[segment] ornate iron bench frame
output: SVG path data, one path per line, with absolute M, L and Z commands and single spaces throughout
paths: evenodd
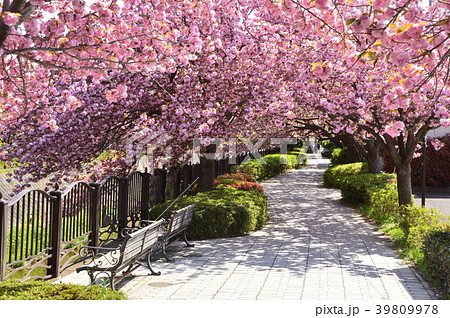
M 151 252 L 152 248 L 158 241 L 162 226 L 166 220 L 162 219 L 161 220 L 152 222 L 146 220 L 147 225 L 140 228 L 125 228 L 123 232 L 124 237 L 122 244 L 115 248 L 84 246 L 80 251 L 80 256 L 89 258 L 85 261 L 83 266 L 76 269 L 77 273 L 86 269 L 90 278 L 91 286 L 101 274 L 106 274 L 109 279 L 109 287 L 114 290 L 114 281 L 117 273 L 127 267 L 123 274 L 116 282 L 121 281 L 133 271 L 141 266 L 146 266 L 150 271 L 152 275 L 160 275 L 160 272 L 155 272 L 151 266 Z M 139 260 L 144 257 L 146 258 L 146 265 Z
M 165 229 L 160 236 L 158 240 L 162 246 L 162 251 L 164 256 L 168 262 L 173 262 L 173 260 L 169 258 L 166 252 L 166 247 L 170 244 L 174 237 L 180 234 L 183 234 L 182 238 L 188 247 L 194 247 L 194 244 L 189 243 L 186 237 L 186 231 L 189 224 L 192 218 L 193 212 L 196 204 L 195 203 L 176 211 L 172 212 L 171 217 L 165 223 Z

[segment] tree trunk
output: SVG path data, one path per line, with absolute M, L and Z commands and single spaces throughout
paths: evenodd
M 209 159 L 205 156 L 200 156 L 200 171 L 201 169 L 200 177 L 198 185 L 198 192 L 204 192 L 212 190 L 215 177 L 215 160 Z M 215 149 L 215 144 L 206 147 L 206 153 L 213 153 Z
M 342 144 L 349 150 L 350 161 L 353 162 L 361 162 L 364 156 L 361 153 L 358 148 L 357 142 L 350 136 L 345 135 L 341 137 Z
M 411 175 L 411 164 L 409 163 L 408 165 L 404 165 L 396 166 L 397 174 L 397 186 L 399 201 L 399 205 L 412 205 L 412 198 Z
M 380 155 L 380 151 L 381 145 L 378 141 L 370 140 L 369 141 L 367 145 L 367 151 L 366 158 L 367 160 L 369 173 L 376 174 L 380 174 L 383 167 L 383 163 L 382 158 Z

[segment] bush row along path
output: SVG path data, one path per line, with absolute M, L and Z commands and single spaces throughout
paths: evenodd
M 353 209 L 340 204 L 340 190 L 322 188 L 322 174 L 329 162 L 318 155 L 309 155 L 309 163 L 304 169 L 291 171 L 263 183 L 270 202 L 270 221 L 266 227 L 248 236 L 222 239 L 197 241 L 195 247 L 189 248 L 177 244 L 172 248 L 174 263 L 165 263 L 162 259 L 155 262 L 153 268 L 162 272 L 162 276 L 148 276 L 145 269 L 138 269 L 133 276 L 122 281 L 118 287 L 128 295 L 129 299 L 284 299 L 336 300 L 385 300 L 433 299 L 433 294 L 426 283 L 396 255 L 388 240 Z M 87 273 L 73 273 L 59 281 L 84 284 L 88 283 Z

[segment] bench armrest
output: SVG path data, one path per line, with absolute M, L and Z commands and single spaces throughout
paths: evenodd
M 134 228 L 127 227 L 123 228 L 120 234 L 123 239 L 127 234 L 130 234 L 140 229 L 140 227 Z

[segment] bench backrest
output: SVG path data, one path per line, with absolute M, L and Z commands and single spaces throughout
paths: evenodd
M 169 230 L 169 234 L 172 233 L 176 232 L 182 227 L 183 223 L 184 213 L 184 209 L 180 209 L 180 210 L 175 211 L 172 213 L 172 217 L 171 217 L 168 229 Z
M 183 227 L 187 227 L 191 221 L 193 214 L 194 209 L 196 204 L 192 204 L 184 208 L 185 210 L 185 212 L 183 220 Z
M 122 262 L 126 262 L 128 260 L 137 256 L 151 248 L 157 241 L 163 219 L 152 223 L 130 234 L 127 234 L 122 246 Z
M 169 224 L 169 234 L 172 233 L 176 232 L 183 229 L 188 226 L 188 225 L 192 218 L 193 210 L 195 206 L 195 204 L 193 204 L 186 207 L 176 211 L 174 211 Z

